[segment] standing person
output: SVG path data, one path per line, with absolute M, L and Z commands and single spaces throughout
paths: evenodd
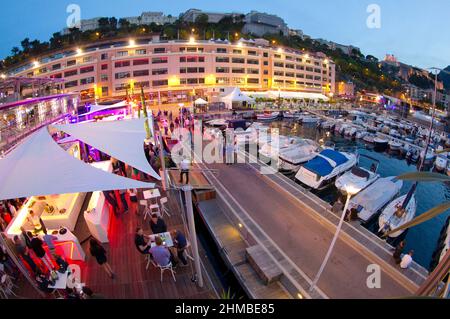
M 32 249 L 38 258 L 42 259 L 41 260 L 46 266 L 51 272 L 54 268 L 51 260 L 43 247 L 43 241 L 39 238 L 37 234 L 31 239 L 31 245 Z
M 30 210 L 29 213 L 29 217 L 27 217 L 28 220 L 34 228 L 36 233 L 42 230 L 43 228 L 40 218 L 37 214 L 35 214 L 33 210 Z
M 7 206 L 12 217 L 15 217 L 17 214 L 17 210 L 15 206 L 10 202 L 12 201 L 7 201 Z
M 170 129 L 171 133 L 173 133 L 175 128 L 175 126 L 173 122 L 171 120 L 170 125 Z
M 152 214 L 151 217 L 150 223 L 150 227 L 153 233 L 154 234 L 158 234 L 167 232 L 167 226 L 164 220 L 156 214 Z
M 95 257 L 98 264 L 101 265 L 111 279 L 115 279 L 115 275 L 111 267 L 107 261 L 106 252 L 104 248 L 97 240 L 92 238 L 90 241 L 90 254 L 94 257 Z
M 43 230 L 44 234 L 43 239 L 45 243 L 46 243 L 52 255 L 55 254 L 55 248 L 54 241 L 58 239 L 59 238 L 53 235 L 48 234 L 46 229 Z
M 15 235 L 14 238 L 14 242 L 15 250 L 18 256 L 21 256 L 23 260 L 27 263 L 34 273 L 36 273 L 37 269 L 37 267 L 34 261 L 31 257 L 29 253 L 29 249 L 25 243 L 18 237 L 20 236 Z
M 113 207 L 114 211 L 116 214 L 119 209 L 119 207 L 114 195 L 115 194 L 111 191 L 103 191 L 103 193 L 107 202 Z
M 164 135 L 167 136 L 168 134 L 168 124 L 167 120 L 163 120 L 163 123 L 162 123 L 164 130 Z
M 119 192 L 123 209 L 123 213 L 128 213 L 129 208 L 128 205 L 126 198 L 127 190 L 119 190 Z
M 412 255 L 413 257 L 414 252 L 412 249 L 408 254 L 404 255 L 403 256 L 400 263 L 400 267 L 403 269 L 407 269 L 411 265 L 413 260 Z
M 182 232 L 177 230 L 173 230 L 171 233 L 171 236 L 173 240 L 174 244 L 174 246 L 177 250 L 177 255 L 178 259 L 182 262 L 182 264 L 186 266 L 188 263 L 185 256 L 185 251 L 187 247 L 187 240 L 183 233 Z
M 129 189 L 128 192 L 130 200 L 130 203 L 132 207 L 132 210 L 136 213 L 134 214 L 139 215 L 138 200 L 137 196 L 138 192 L 137 189 Z
M 189 170 L 190 164 L 189 160 L 185 157 L 184 158 L 180 164 L 180 183 L 183 183 L 183 177 L 185 174 L 186 178 L 186 184 L 189 184 Z
M 401 257 L 404 249 L 406 245 L 406 241 L 404 240 L 402 240 L 396 247 L 394 253 L 393 252 L 393 257 L 396 263 L 396 264 L 400 264 L 402 259 Z

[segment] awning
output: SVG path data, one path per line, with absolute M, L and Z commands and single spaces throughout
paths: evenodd
M 236 87 L 232 91 L 225 95 L 220 97 L 221 102 L 222 101 L 237 102 L 254 102 L 255 100 L 247 95 L 240 91 L 240 89 Z
M 201 98 L 197 98 L 199 99 L 195 100 L 194 104 L 197 105 L 207 105 L 208 103 L 208 102 Z
M 248 91 L 244 92 L 244 93 L 250 96 L 255 97 L 277 99 L 277 98 L 292 99 L 300 99 L 319 100 L 328 101 L 329 99 L 328 97 L 320 93 L 305 92 L 285 91 L 277 91 L 255 92 L 246 92 Z
M 54 125 L 53 127 L 68 134 L 101 151 L 137 169 L 150 175 L 160 181 L 160 176 L 156 173 L 147 161 L 144 150 L 144 141 L 146 138 L 145 126 L 144 125 L 145 119 L 131 119 L 133 120 L 91 122 L 85 123 L 58 125 Z
M 73 193 L 136 188 L 154 188 L 154 183 L 145 183 L 103 171 L 77 159 L 62 149 L 52 138 L 48 132 L 47 128 L 42 128 L 21 143 L 4 158 L 0 160 L 0 200 L 25 197 Z
M 91 108 L 89 112 L 79 115 L 82 116 L 89 115 L 94 113 L 106 110 L 122 108 L 128 107 L 128 103 L 126 101 L 122 101 L 115 104 L 109 105 L 104 105 L 102 104 L 98 105 L 96 104 L 91 106 Z

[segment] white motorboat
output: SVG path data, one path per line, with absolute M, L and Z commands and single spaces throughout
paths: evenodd
M 374 142 L 374 140 L 376 136 L 370 133 L 368 134 L 367 135 L 363 137 L 363 141 L 367 143 L 373 144 Z
M 429 148 L 427 152 L 426 157 L 425 155 L 425 151 L 426 150 L 422 150 L 420 153 L 420 158 L 422 161 L 425 156 L 425 158 L 424 163 L 425 165 L 429 165 L 432 164 L 436 156 L 434 150 L 430 148 Z
M 344 174 L 337 179 L 335 183 L 336 188 L 343 194 L 346 195 L 347 191 L 346 191 L 349 187 L 352 189 L 358 191 L 354 195 L 355 195 L 369 186 L 375 182 L 381 176 L 375 172 L 366 169 L 361 167 L 355 166 L 349 171 Z
M 283 117 L 287 119 L 296 119 L 300 118 L 301 114 L 301 112 L 297 111 L 292 112 L 288 111 L 289 112 L 283 112 Z
M 236 143 L 240 145 L 244 145 L 250 143 L 252 140 L 255 133 L 255 128 L 254 128 L 250 126 L 245 130 L 239 129 L 235 129 L 234 132 L 234 136 Z
M 327 187 L 331 184 L 340 176 L 356 165 L 357 161 L 356 155 L 337 151 L 329 149 L 325 149 L 314 157 L 314 158 L 301 167 L 295 176 L 295 179 L 305 185 L 313 189 L 320 190 Z
M 302 115 L 299 117 L 299 121 L 304 124 L 315 123 L 319 122 L 320 120 L 320 118 L 314 115 L 309 115 L 309 114 L 307 115 Z
M 378 150 L 383 151 L 387 149 L 389 141 L 385 138 L 378 136 L 374 138 L 375 150 Z
M 333 121 L 325 121 L 320 124 L 320 128 L 324 129 L 325 130 L 330 130 L 335 126 L 335 122 Z
M 357 130 L 357 128 L 352 126 L 347 127 L 344 131 L 344 135 L 347 137 L 352 137 L 356 134 Z
M 257 114 L 257 120 L 264 121 L 273 121 L 277 119 L 280 115 L 280 113 L 278 112 L 265 112 L 262 114 Z
M 417 209 L 416 200 L 414 194 L 413 194 L 405 209 L 402 208 L 402 206 L 407 196 L 407 195 L 400 196 L 387 205 L 381 214 L 378 221 L 379 225 L 379 232 L 384 233 L 388 231 L 393 230 L 412 220 L 416 213 L 416 207 Z M 402 234 L 405 230 L 399 230 L 387 236 L 391 238 L 396 238 Z
M 400 151 L 400 150 L 402 146 L 402 144 L 398 141 L 393 139 L 389 141 L 388 146 L 389 144 L 389 149 L 392 151 Z
M 362 222 L 367 223 L 370 221 L 399 193 L 403 185 L 403 181 L 398 179 L 394 176 L 390 176 L 392 177 L 380 178 L 364 190 L 360 192 L 349 201 L 349 210 L 356 209 L 358 217 Z
M 366 135 L 370 134 L 367 131 L 363 130 L 358 130 L 355 135 L 355 138 L 358 139 L 363 139 Z
M 306 139 L 292 147 L 279 151 L 279 159 L 278 166 L 281 171 L 297 172 L 301 165 L 307 162 L 316 156 L 319 146 L 316 142 Z
M 277 139 L 271 139 L 271 141 L 261 146 L 259 150 L 260 157 L 265 160 L 270 159 L 277 159 L 281 151 L 290 148 L 299 144 L 303 139 L 299 137 L 289 137 L 280 135 Z
M 440 172 L 446 171 L 449 160 L 448 159 L 448 153 L 442 153 L 437 155 L 435 162 L 435 169 Z

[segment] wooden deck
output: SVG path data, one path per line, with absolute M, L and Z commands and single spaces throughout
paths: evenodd
M 150 234 L 149 218 L 145 222 L 142 215 L 137 215 L 131 211 L 126 215 L 120 214 L 112 220 L 110 227 L 110 244 L 105 246 L 108 252 L 108 258 L 111 266 L 118 277 L 112 280 L 107 275 L 92 257 L 88 256 L 83 271 L 82 280 L 92 289 L 108 298 L 123 299 L 182 299 L 215 298 L 215 292 L 205 279 L 205 287 L 201 289 L 191 281 L 193 270 L 192 261 L 188 267 L 176 267 L 176 283 L 172 279 L 169 273 L 165 272 L 163 284 L 160 280 L 160 271 L 151 265 L 148 270 L 145 269 L 146 263 L 144 256 L 137 251 L 134 244 L 134 236 L 136 227 L 142 227 L 145 234 Z M 169 230 L 177 229 L 185 233 L 182 218 L 176 203 L 172 201 L 169 206 L 171 217 L 165 219 Z M 88 251 L 87 243 L 82 246 Z
M 145 222 L 142 214 L 143 208 L 139 207 L 140 215 L 135 214 L 128 199 L 130 210 L 127 214 L 120 213 L 115 215 L 111 212 L 112 216 L 110 224 L 110 243 L 103 245 L 107 251 L 108 261 L 116 275 L 116 279 L 110 279 L 102 268 L 89 253 L 88 231 L 81 213 L 75 231 L 86 253 L 86 262 L 70 261 L 70 264 L 76 264 L 80 266 L 82 282 L 96 292 L 108 299 L 213 299 L 218 297 L 207 276 L 204 273 L 204 287 L 200 288 L 191 280 L 194 266 L 191 260 L 188 267 L 179 267 L 175 269 L 177 282 L 174 282 L 169 273 L 165 272 L 163 283 L 160 282 L 160 270 L 150 265 L 147 271 L 145 257 L 137 251 L 134 242 L 135 227 L 142 227 L 145 234 L 151 234 L 148 217 Z M 169 198 L 169 209 L 172 217 L 165 219 L 169 231 L 175 229 L 180 230 L 186 234 L 177 200 Z M 38 298 L 40 297 L 24 278 L 19 293 L 20 298 Z M 138 198 L 142 197 L 141 191 Z

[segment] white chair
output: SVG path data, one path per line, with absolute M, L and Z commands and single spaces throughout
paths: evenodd
M 166 205 L 168 202 L 168 201 L 167 197 L 164 197 L 160 199 L 160 203 L 162 208 L 162 212 L 163 216 L 165 213 L 168 217 L 172 217 L 171 216 L 168 209 Z
M 13 289 L 15 288 L 18 288 L 7 274 L 3 274 L 1 278 L 0 288 L 2 293 L 5 297 L 7 300 L 10 295 L 17 297 L 19 297 L 14 293 Z
M 171 261 L 168 265 L 164 266 L 157 265 L 159 266 L 156 266 L 160 269 L 161 273 L 161 277 L 160 281 L 163 282 L 163 277 L 164 271 L 169 270 L 171 272 L 174 282 L 176 282 L 175 273 L 173 269 L 173 267 Z
M 155 214 L 159 217 L 161 217 L 161 211 L 159 206 L 157 203 L 155 204 L 150 205 L 150 215 Z
M 146 268 L 147 271 L 151 263 L 155 268 L 159 268 L 158 267 L 154 261 L 152 259 L 150 254 L 146 254 L 145 259 L 146 263 L 147 261 Z
M 148 205 L 148 201 L 146 200 L 140 200 L 140 205 L 143 206 L 144 206 L 144 220 L 146 220 L 147 216 L 151 216 L 151 212 Z

